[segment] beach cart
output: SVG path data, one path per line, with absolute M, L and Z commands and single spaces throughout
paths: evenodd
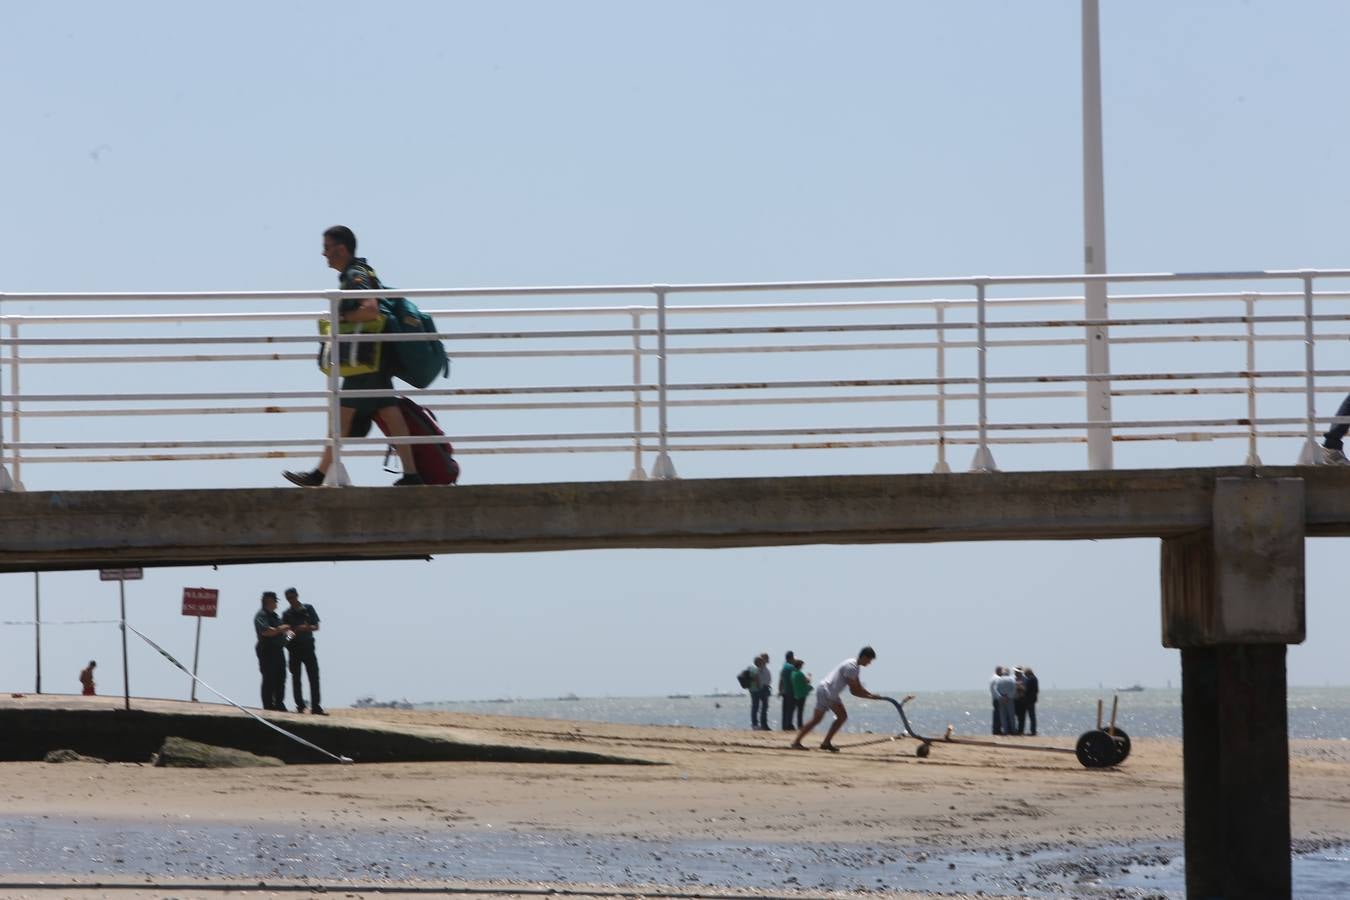
M 915 754 L 922 759 L 928 757 L 934 744 L 947 744 L 988 747 L 1003 750 L 1072 754 L 1086 768 L 1107 768 L 1117 766 L 1129 756 L 1131 746 L 1128 734 L 1116 724 L 1119 697 L 1113 697 L 1110 721 L 1103 726 L 1103 702 L 1098 699 L 1096 727 L 1081 734 L 1074 749 L 1021 743 L 1013 744 L 955 736 L 953 726 L 949 724 L 942 738 L 926 736 L 915 731 L 906 715 L 905 705 L 914 699 L 914 695 L 909 695 L 898 701 L 889 697 L 879 698 L 892 704 L 899 715 L 904 735 L 919 741 Z

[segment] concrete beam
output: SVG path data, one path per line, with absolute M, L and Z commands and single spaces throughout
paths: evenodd
M 840 543 L 1061 539 L 1171 535 L 1209 526 L 1215 470 L 851 476 L 507 485 L 399 489 L 383 488 L 51 492 L 0 494 L 0 571 L 96 567 L 415 557 L 452 553 L 544 551 L 592 548 L 688 548 Z
M 1212 527 L 1202 532 L 1164 540 L 1162 551 L 1163 645 L 1174 649 L 1222 645 L 1301 643 L 1305 637 L 1304 545 L 1305 541 L 1305 486 L 1303 480 L 1288 478 L 1219 478 L 1215 484 Z
M 408 558 L 454 553 L 516 552 L 619 548 L 699 548 L 820 544 L 1171 537 L 1209 528 L 1216 478 L 1251 476 L 1248 468 L 846 476 L 471 486 L 403 489 L 382 488 L 36 492 L 0 494 L 0 572 L 128 566 Z M 1350 534 L 1350 466 L 1260 470 L 1263 475 L 1304 478 L 1308 534 Z

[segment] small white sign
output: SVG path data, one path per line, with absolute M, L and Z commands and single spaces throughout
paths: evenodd
M 101 581 L 116 581 L 139 580 L 143 579 L 143 569 L 139 567 L 132 567 L 128 568 L 107 568 L 99 570 L 100 578 Z

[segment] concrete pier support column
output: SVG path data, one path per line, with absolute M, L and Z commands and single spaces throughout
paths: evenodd
M 1305 634 L 1304 577 L 1304 485 L 1300 479 L 1225 478 L 1216 480 L 1211 530 L 1164 540 L 1162 551 L 1163 644 L 1182 651 L 1183 728 L 1186 880 L 1188 898 L 1290 898 L 1290 818 L 1285 645 L 1302 642 Z

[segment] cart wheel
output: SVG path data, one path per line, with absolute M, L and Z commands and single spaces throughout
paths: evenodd
M 1086 768 L 1097 768 L 1110 767 L 1117 762 L 1117 748 L 1115 743 L 1104 731 L 1094 730 L 1082 734 L 1076 744 L 1076 755 L 1080 763 Z
M 1118 757 L 1115 762 L 1117 764 L 1124 761 L 1130 755 L 1131 743 L 1128 735 L 1122 728 L 1116 727 L 1113 729 L 1114 741 L 1117 749 Z
M 929 756 L 931 748 L 928 743 L 921 743 L 916 749 L 915 753 L 918 758 L 926 758 Z

